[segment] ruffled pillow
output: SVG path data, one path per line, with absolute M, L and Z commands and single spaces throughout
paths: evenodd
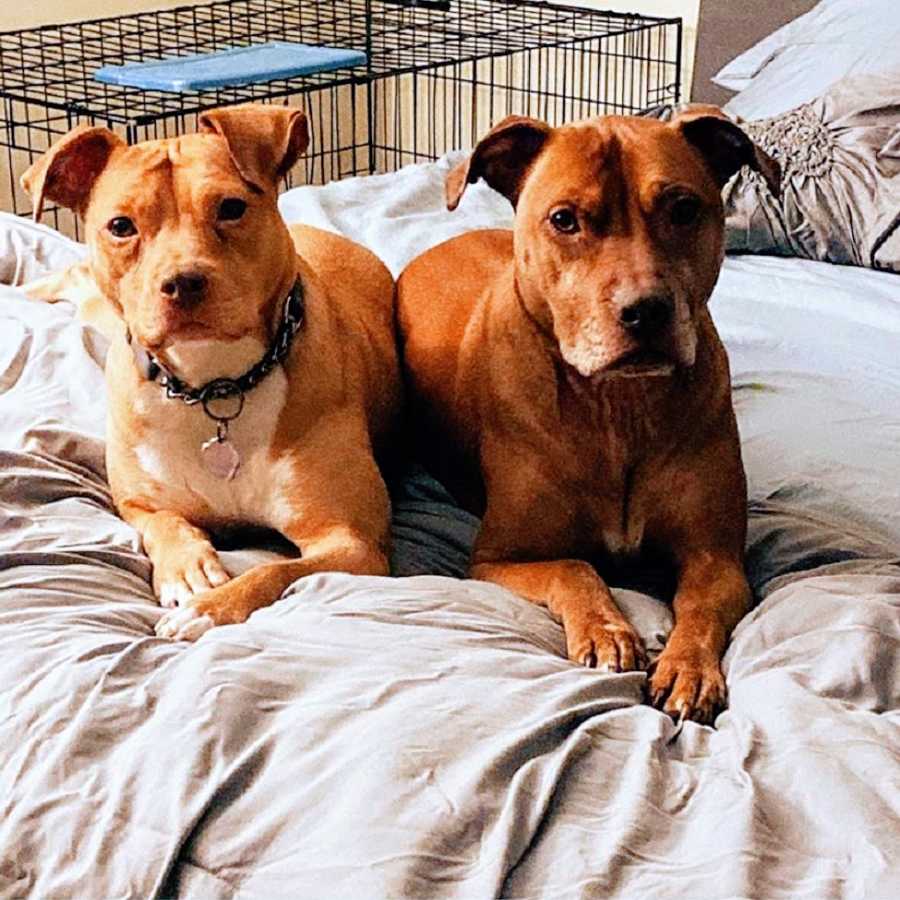
M 761 178 L 749 168 L 742 169 L 723 190 L 726 213 L 726 246 L 729 251 L 779 254 L 900 272 L 900 72 L 895 75 L 852 76 L 837 83 L 819 98 L 780 115 L 754 122 L 739 122 L 743 130 L 782 165 L 782 196 L 775 197 Z
M 726 247 L 727 251 L 785 255 L 900 272 L 900 72 L 887 75 L 858 75 L 839 81 L 818 99 L 776 116 L 752 122 L 736 120 L 740 127 L 782 166 L 781 194 L 776 198 L 758 173 L 744 166 L 723 189 L 726 218 Z M 658 107 L 644 114 L 668 120 L 691 105 Z

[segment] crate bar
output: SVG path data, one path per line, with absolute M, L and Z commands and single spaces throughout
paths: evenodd
M 444 0 L 426 5 L 383 0 L 218 0 L 211 3 L 0 33 L 0 151 L 5 147 L 8 179 L 0 177 L 0 196 L 20 212 L 29 204 L 16 183 L 25 167 L 71 126 L 79 122 L 111 126 L 132 142 L 193 131 L 203 110 L 247 101 L 289 103 L 303 107 L 312 125 L 314 146 L 294 172 L 295 180 L 314 182 L 436 158 L 452 147 L 468 145 L 505 111 L 541 115 L 553 123 L 603 111 L 633 111 L 680 97 L 681 22 L 678 18 L 625 14 L 533 0 Z M 252 85 L 185 94 L 144 91 L 94 82 L 91 72 L 100 65 L 186 55 L 269 40 L 282 40 L 365 49 L 365 66 Z

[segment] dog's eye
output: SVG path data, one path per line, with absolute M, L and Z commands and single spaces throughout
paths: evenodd
M 561 208 L 553 211 L 549 217 L 552 225 L 558 232 L 569 234 L 577 232 L 579 228 L 577 217 L 571 209 L 565 208 Z
M 116 238 L 126 238 L 136 234 L 137 230 L 133 222 L 130 218 L 123 216 L 119 216 L 111 219 L 107 226 L 108 231 Z
M 242 217 L 247 207 L 247 203 L 243 200 L 239 198 L 226 198 L 221 201 L 218 211 L 218 221 L 237 221 Z
M 698 219 L 700 212 L 700 202 L 696 197 L 690 196 L 682 196 L 673 203 L 670 208 L 670 219 L 673 224 L 677 226 L 686 226 L 694 224 Z

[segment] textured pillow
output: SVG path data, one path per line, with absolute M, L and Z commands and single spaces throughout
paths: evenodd
M 779 29 L 734 59 L 713 77 L 713 83 L 741 92 L 724 107 L 727 113 L 749 119 L 776 115 L 822 95 L 836 81 L 851 75 L 883 73 L 900 68 L 900 2 L 896 0 L 822 0 L 813 9 Z
M 781 196 L 774 196 L 763 179 L 747 166 L 741 169 L 723 190 L 726 218 L 726 249 L 731 252 L 765 253 L 882 269 L 900 273 L 900 70 L 891 74 L 850 77 L 838 83 L 819 98 L 780 115 L 753 122 L 737 121 L 750 137 L 782 166 Z M 651 108 L 644 115 L 668 120 L 692 105 Z
M 739 122 L 742 128 L 782 166 L 782 194 L 776 199 L 758 174 L 744 167 L 723 191 L 726 208 L 726 248 L 731 251 L 780 254 L 900 272 L 900 70 L 890 75 L 849 77 L 838 83 L 819 98 L 780 115 L 754 122 Z

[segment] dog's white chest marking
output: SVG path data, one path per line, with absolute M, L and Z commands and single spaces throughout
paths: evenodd
M 288 483 L 291 467 L 274 455 L 274 441 L 279 419 L 287 396 L 288 384 L 284 371 L 277 366 L 259 385 L 245 395 L 244 406 L 239 416 L 229 423 L 224 447 L 216 441 L 218 423 L 207 416 L 199 404 L 188 406 L 178 399 L 168 399 L 160 385 L 147 382 L 140 387 L 138 405 L 146 427 L 141 442 L 134 447 L 139 467 L 157 484 L 166 508 L 181 512 L 193 519 L 199 503 L 211 510 L 217 520 L 276 527 L 281 518 L 281 497 L 290 492 Z M 221 455 L 211 461 L 209 447 Z M 204 383 L 201 377 L 193 383 Z

